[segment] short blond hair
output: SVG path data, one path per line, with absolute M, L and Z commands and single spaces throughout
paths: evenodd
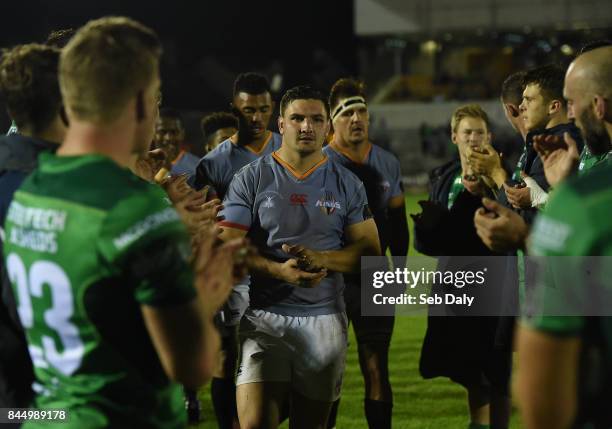
M 467 117 L 476 118 L 482 119 L 485 123 L 488 131 L 490 130 L 490 124 L 488 116 L 486 112 L 477 104 L 469 104 L 458 107 L 453 113 L 451 120 L 451 129 L 454 134 L 456 132 L 458 127 L 461 120 Z
M 59 73 L 60 86 L 64 103 L 77 119 L 98 123 L 110 123 L 117 118 L 129 100 L 141 91 L 145 90 L 158 71 L 161 52 L 161 44 L 156 34 L 144 25 L 125 17 L 105 17 L 89 22 L 78 31 L 62 51 L 60 60 Z

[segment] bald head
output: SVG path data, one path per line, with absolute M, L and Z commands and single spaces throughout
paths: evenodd
M 589 51 L 577 57 L 568 68 L 564 83 L 564 96 L 567 101 L 569 118 L 574 119 L 576 126 L 580 129 L 584 140 L 592 154 L 599 155 L 606 153 L 612 149 L 611 139 L 612 135 L 612 47 L 606 46 Z
M 590 95 L 599 95 L 604 97 L 608 97 L 612 96 L 612 46 L 605 46 L 587 52 L 577 57 L 568 68 L 566 76 L 566 80 L 572 80 L 581 91 L 585 91 Z

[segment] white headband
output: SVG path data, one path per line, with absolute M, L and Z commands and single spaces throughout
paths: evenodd
M 368 108 L 364 98 L 360 96 L 354 96 L 345 99 L 338 105 L 332 114 L 332 122 L 343 113 L 348 109 L 359 108 L 363 107 L 364 108 Z

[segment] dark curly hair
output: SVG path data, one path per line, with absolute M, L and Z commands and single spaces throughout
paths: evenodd
M 232 127 L 238 129 L 238 120 L 235 116 L 230 113 L 224 112 L 214 112 L 202 118 L 200 124 L 201 130 L 204 137 L 207 138 L 218 130 L 224 128 Z
M 27 44 L 17 46 L 8 50 L 3 50 L 0 60 L 0 92 L 7 105 L 10 117 L 19 128 L 31 127 L 35 133 L 46 129 L 59 112 L 62 104 L 58 78 L 58 67 L 60 51 L 56 48 L 39 44 Z

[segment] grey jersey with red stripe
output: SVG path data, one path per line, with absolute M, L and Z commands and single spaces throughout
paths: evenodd
M 201 159 L 196 169 L 196 176 L 194 184 L 196 189 L 200 189 L 206 185 L 210 186 L 218 198 L 223 199 L 232 180 L 236 172 L 249 163 L 261 157 L 271 153 L 280 148 L 282 139 L 280 135 L 271 131 L 269 137 L 259 152 L 253 151 L 250 147 L 234 144 L 231 139 L 225 140 Z
M 262 256 L 278 262 L 285 262 L 291 256 L 282 251 L 282 244 L 299 244 L 314 250 L 337 250 L 345 247 L 345 230 L 347 226 L 362 222 L 370 217 L 363 185 L 355 175 L 339 164 L 325 158 L 305 174 L 299 176 L 274 153 L 247 165 L 235 175 L 223 203 L 224 207 L 222 214 L 226 219 L 220 225 L 247 230 L 250 239 Z M 315 288 L 300 288 L 276 279 L 255 274 L 251 275 L 250 301 L 251 307 L 289 316 L 310 316 L 336 313 L 344 310 L 343 293 L 344 285 L 342 274 L 329 271 L 327 275 Z

